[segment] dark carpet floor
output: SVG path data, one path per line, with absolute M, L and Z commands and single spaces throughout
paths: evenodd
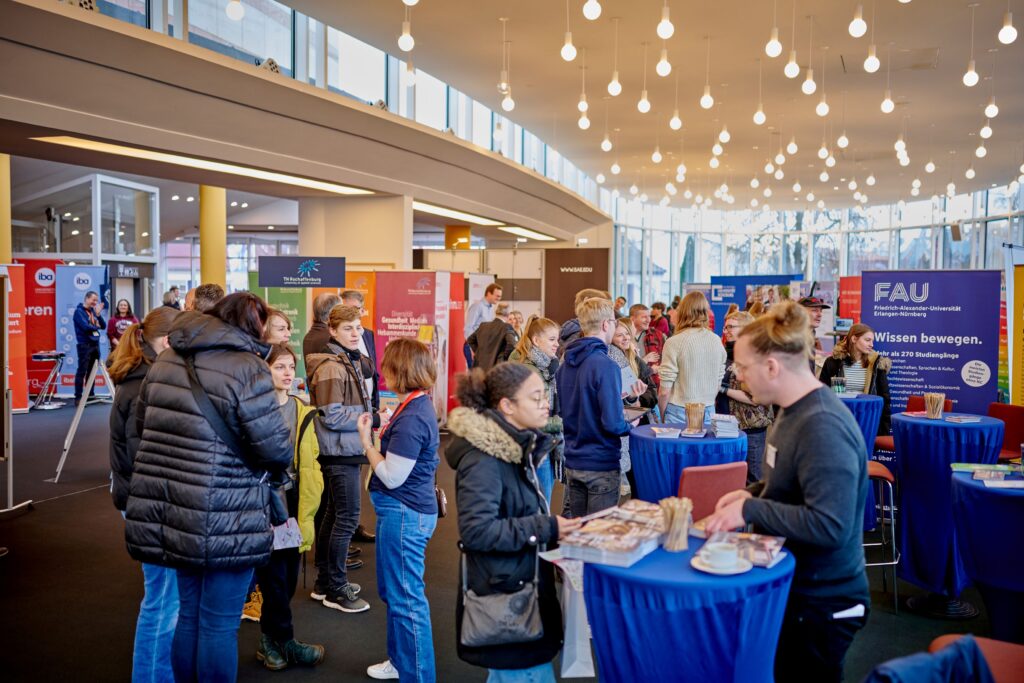
M 108 490 L 107 405 L 87 407 L 59 484 L 51 483 L 73 413 L 68 409 L 14 416 L 16 502 L 31 498 L 36 501 L 32 510 L 0 519 L 0 545 L 9 548 L 9 555 L 0 559 L 0 681 L 129 681 L 134 624 L 142 591 L 142 572 L 124 549 L 122 519 L 111 503 Z M 366 682 L 365 667 L 385 658 L 385 611 L 377 596 L 372 544 L 363 546 L 366 566 L 352 574 L 371 604 L 371 611 L 353 616 L 327 609 L 307 597 L 315 573 L 310 563 L 304 590 L 302 577 L 293 605 L 297 638 L 326 645 L 326 661 L 317 668 L 273 673 L 266 670 L 253 657 L 259 638 L 259 625 L 244 621 L 239 632 L 240 681 L 277 680 L 351 682 Z M 847 681 L 860 681 L 878 662 L 925 649 L 933 638 L 944 633 L 967 632 L 988 636 L 988 623 L 979 595 L 970 589 L 965 596 L 982 610 L 982 616 L 968 622 L 945 622 L 918 617 L 903 611 L 894 613 L 891 593 L 882 593 L 879 570 L 870 570 L 873 592 L 872 612 L 867 626 L 857 637 L 847 658 Z M 456 597 L 457 552 L 452 470 L 442 463 L 438 479 L 449 494 L 451 517 L 441 520 L 427 551 L 426 586 L 432 612 L 438 681 L 484 681 L 486 672 L 462 663 L 455 655 L 454 608 Z M 372 507 L 363 500 L 363 521 L 372 528 Z M 900 596 L 919 594 L 916 588 L 900 582 Z M 7 491 L 5 469 L 0 491 Z

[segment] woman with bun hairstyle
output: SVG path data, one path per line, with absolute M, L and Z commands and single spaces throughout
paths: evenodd
M 462 645 L 463 612 L 462 599 L 456 602 L 457 655 L 469 664 L 489 668 L 489 683 L 524 681 L 553 683 L 555 679 L 551 662 L 562 647 L 562 623 L 551 564 L 537 561 L 538 552 L 580 526 L 580 521 L 552 515 L 541 490 L 536 469 L 553 448 L 554 437 L 541 431 L 548 422 L 549 404 L 541 377 L 523 364 L 506 362 L 496 365 L 487 374 L 478 368 L 457 377 L 456 396 L 461 405 L 449 414 L 448 427 L 454 437 L 446 449 L 446 459 L 456 471 L 456 492 L 460 546 L 464 554 L 466 584 L 459 587 L 482 596 L 497 593 L 515 593 L 537 577 L 543 635 L 537 640 L 476 647 Z
M 564 459 L 563 450 L 563 429 L 562 420 L 558 413 L 558 400 L 555 379 L 555 373 L 558 367 L 557 351 L 560 326 L 552 320 L 543 317 L 531 316 L 515 349 L 509 357 L 509 361 L 522 363 L 538 374 L 543 381 L 549 400 L 549 417 L 542 431 L 557 438 L 557 445 L 551 452 L 547 461 L 539 464 L 537 469 L 541 487 L 546 499 L 551 502 L 554 480 L 561 480 Z
M 881 396 L 884 402 L 878 432 L 879 436 L 889 435 L 891 425 L 890 399 L 887 374 L 892 364 L 890 359 L 873 350 L 874 333 L 871 327 L 861 323 L 857 323 L 851 327 L 844 339 L 835 346 L 831 357 L 825 360 L 819 377 L 820 381 L 827 386 L 831 386 L 831 380 L 836 377 L 845 377 L 846 391 Z
M 121 332 L 119 345 L 115 346 L 108 360 L 108 372 L 116 388 L 114 403 L 110 415 L 110 442 L 111 492 L 115 508 L 123 513 L 126 508 L 136 452 L 139 446 L 140 436 L 136 423 L 136 407 L 140 388 L 155 358 L 168 347 L 168 337 L 172 324 L 179 313 L 176 309 L 161 306 L 150 312 L 141 324 L 136 321 Z M 178 612 L 177 574 L 173 568 L 143 562 L 144 594 L 137 621 L 132 668 L 132 682 L 161 681 L 173 682 L 170 653 Z

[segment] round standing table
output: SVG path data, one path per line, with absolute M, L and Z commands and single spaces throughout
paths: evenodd
M 771 569 L 757 568 L 736 576 L 716 576 L 700 572 L 690 566 L 690 560 L 702 541 L 690 538 L 690 549 L 676 554 L 659 549 L 628 568 L 586 563 L 584 573 L 584 596 L 602 682 L 673 681 L 677 680 L 765 683 L 774 681 L 774 657 L 795 564 L 790 554 Z
M 840 395 L 840 399 L 853 415 L 859 426 L 864 439 L 867 459 L 872 459 L 874 454 L 874 442 L 878 431 L 880 420 L 884 405 L 884 399 L 878 395 L 860 393 L 852 396 Z M 877 515 L 876 504 L 873 486 L 868 486 L 864 517 L 864 530 L 870 530 L 875 528 L 877 521 Z
M 978 422 L 958 423 L 896 414 L 891 417 L 897 460 L 897 476 L 900 483 L 900 513 L 897 518 L 901 559 L 897 572 L 901 578 L 948 598 L 956 598 L 969 582 L 958 552 L 953 522 L 951 491 L 951 462 L 995 464 L 1003 442 L 1004 423 L 1000 420 L 982 416 Z M 923 601 L 907 604 L 910 608 L 937 616 L 957 618 L 973 616 L 977 611 L 965 603 L 940 605 L 933 599 L 927 607 Z
M 682 472 L 685 467 L 723 464 L 746 460 L 747 436 L 741 431 L 737 438 L 715 438 L 709 434 L 702 438 L 655 438 L 651 425 L 643 425 L 632 429 L 629 439 L 630 457 L 640 499 L 651 502 L 656 502 L 666 497 L 677 495 Z
M 988 610 L 994 639 L 1024 644 L 1024 549 L 1014 540 L 1024 520 L 1024 489 L 987 488 L 984 481 L 974 479 L 971 472 L 952 474 L 952 494 L 957 546 L 966 573 L 979 588 Z M 1006 479 L 1020 481 L 1021 477 L 1015 475 Z

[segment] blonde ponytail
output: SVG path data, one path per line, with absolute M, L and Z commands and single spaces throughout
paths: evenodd
M 809 317 L 803 307 L 792 301 L 785 301 L 774 305 L 765 313 L 742 329 L 738 336 L 747 339 L 756 351 L 762 355 L 777 354 L 791 356 L 803 362 L 812 357 L 814 345 Z

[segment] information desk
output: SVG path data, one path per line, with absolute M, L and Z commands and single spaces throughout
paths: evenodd
M 1009 642 L 1024 643 L 1024 550 L 1019 541 L 1020 526 L 1024 521 L 1024 489 L 1003 489 L 986 487 L 983 481 L 973 479 L 970 472 L 952 474 L 953 518 L 955 522 L 956 543 L 966 574 L 977 586 L 985 602 L 991 623 L 992 637 Z M 1006 479 L 1021 481 L 1021 476 L 1015 475 Z
M 969 582 L 958 552 L 953 522 L 950 464 L 955 462 L 995 464 L 1002 445 L 1004 428 L 1002 420 L 981 416 L 979 422 L 961 423 L 896 414 L 892 416 L 892 428 L 897 457 L 896 461 L 900 511 L 897 520 L 901 560 L 897 568 L 900 577 L 923 588 L 950 597 L 957 597 Z
M 678 493 L 680 477 L 684 467 L 714 465 L 746 460 L 747 438 L 742 431 L 738 437 L 718 439 L 708 434 L 701 438 L 656 438 L 650 424 L 633 428 L 629 437 L 630 458 L 637 487 L 637 497 L 646 501 L 655 502 Z
M 865 442 L 867 459 L 872 459 L 874 454 L 874 446 L 884 405 L 884 401 L 882 397 L 876 395 L 859 393 L 854 396 L 838 396 L 843 404 L 850 410 L 858 424 Z M 877 515 L 876 504 L 873 486 L 868 486 L 864 517 L 864 530 L 873 530 L 877 523 Z
M 772 683 L 775 653 L 795 564 L 791 554 L 770 569 L 754 568 L 743 574 L 732 576 L 709 575 L 690 567 L 690 560 L 704 541 L 690 538 L 690 549 L 676 554 L 659 549 L 627 569 L 589 563 L 584 568 L 584 596 L 598 663 L 598 672 L 601 682 L 672 681 L 684 680 L 747 683 Z

